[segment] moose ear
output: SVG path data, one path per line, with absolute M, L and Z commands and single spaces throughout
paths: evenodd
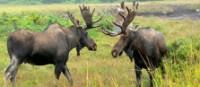
M 121 8 L 124 9 L 125 9 L 124 1 L 122 1 L 121 4 Z

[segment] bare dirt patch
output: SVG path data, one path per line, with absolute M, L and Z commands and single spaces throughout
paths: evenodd
M 200 19 L 200 8 L 189 8 L 188 6 L 184 5 L 165 5 L 168 7 L 172 9 L 172 11 L 168 12 L 154 11 L 140 12 L 139 11 L 138 16 L 153 16 L 166 18 L 175 19 L 183 19 L 187 18 L 196 19 Z

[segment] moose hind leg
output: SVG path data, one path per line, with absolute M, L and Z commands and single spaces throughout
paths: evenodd
M 7 68 L 5 72 L 4 78 L 5 76 L 4 80 L 5 78 L 5 87 L 8 87 L 8 81 L 11 77 L 11 72 L 10 74 L 9 70 L 12 65 L 12 62 Z
M 17 75 L 18 68 L 20 64 L 19 60 L 16 58 L 17 57 L 13 55 L 11 59 L 11 63 L 10 64 L 7 68 L 5 72 L 5 83 L 6 87 L 8 86 L 8 80 L 10 79 L 12 83 L 12 87 L 15 87 L 16 77 L 16 73 Z
M 137 87 L 141 87 L 141 75 L 142 73 L 141 68 L 136 65 L 135 66 L 135 70 L 137 82 Z

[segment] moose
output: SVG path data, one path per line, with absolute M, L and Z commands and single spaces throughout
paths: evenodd
M 118 20 L 117 22 L 113 22 L 113 24 L 121 29 L 120 32 L 113 32 L 106 29 L 102 29 L 102 32 L 107 35 L 112 36 L 112 37 L 115 36 L 121 35 L 119 39 L 115 45 L 114 46 L 111 53 L 114 58 L 115 58 L 121 55 L 123 52 L 124 51 L 130 59 L 132 63 L 133 59 L 134 60 L 135 66 L 135 70 L 137 82 L 137 86 L 140 87 L 141 87 L 141 76 L 142 72 L 141 71 L 143 68 L 146 69 L 149 75 L 150 81 L 150 86 L 153 87 L 153 77 L 155 69 L 159 67 L 161 68 L 162 76 L 164 79 L 165 77 L 165 68 L 163 63 L 163 59 L 164 57 L 167 53 L 167 48 L 165 42 L 165 40 L 163 34 L 153 29 L 154 28 L 146 27 L 132 26 L 131 23 L 135 17 L 136 15 L 136 11 L 138 8 L 138 3 L 134 2 L 133 3 L 133 8 L 131 9 L 128 7 L 126 5 L 126 8 L 123 1 L 121 4 L 121 10 L 118 11 L 118 15 L 116 19 Z M 121 17 L 122 21 L 117 18 Z
M 43 65 L 49 64 L 53 64 L 55 67 L 55 74 L 56 80 L 59 80 L 60 74 L 63 73 L 64 75 L 68 80 L 70 85 L 73 85 L 73 81 L 71 75 L 67 66 L 66 63 L 68 60 L 69 56 L 69 52 L 74 48 L 78 47 L 79 51 L 84 47 L 86 47 L 91 51 L 95 51 L 97 50 L 97 46 L 95 42 L 88 35 L 86 31 L 100 26 L 95 24 L 101 20 L 101 18 L 95 21 L 92 20 L 95 10 L 94 8 L 92 12 L 90 8 L 91 7 L 86 6 L 82 5 L 84 6 L 79 6 L 81 13 L 82 16 L 86 24 L 86 26 L 81 26 L 79 20 L 75 19 L 74 15 L 72 13 L 68 12 L 67 13 L 68 16 L 73 25 L 67 28 L 65 28 L 60 25 L 56 23 L 49 25 L 47 29 L 46 29 L 42 32 L 34 32 L 26 30 L 19 30 L 11 33 L 8 38 L 7 40 L 7 44 L 8 54 L 9 54 L 11 63 L 10 63 L 5 72 L 5 83 L 7 87 L 8 85 L 8 80 L 10 80 L 12 84 L 12 87 L 14 87 L 16 82 L 16 76 L 19 66 L 23 63 L 27 63 L 40 66 Z

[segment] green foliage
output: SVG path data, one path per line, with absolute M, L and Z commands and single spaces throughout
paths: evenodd
M 173 63 L 178 63 L 186 61 L 188 62 L 189 60 L 189 63 L 192 58 L 192 61 L 196 59 L 195 58 L 198 56 L 199 46 L 200 43 L 198 42 L 196 42 L 196 40 L 194 38 L 190 37 L 186 38 L 184 38 L 178 39 L 168 46 L 169 52 L 168 56 L 173 59 L 170 60 L 173 60 Z M 197 41 L 199 39 L 198 37 Z
M 187 59 L 190 55 L 190 51 L 192 50 L 191 45 L 194 45 L 192 43 L 192 39 L 184 38 L 185 39 L 180 39 L 176 40 L 173 44 L 172 42 L 172 45 L 169 47 L 170 51 L 169 50 L 171 58 L 177 58 L 174 60 L 182 60 L 186 61 L 186 57 Z M 178 59 L 179 58 L 181 59 Z
M 112 20 L 113 22 L 113 17 L 111 16 L 107 16 L 102 20 L 100 25 L 101 25 L 103 29 L 107 29 L 112 30 L 113 29 Z
M 166 73 L 167 75 L 165 80 L 163 80 L 160 70 L 156 70 L 155 75 L 154 83 L 156 84 L 156 87 L 199 87 L 200 79 L 200 56 L 199 58 L 200 50 L 200 33 L 199 29 L 200 25 L 200 21 L 188 19 L 184 20 L 176 20 L 166 19 L 155 17 L 136 17 L 133 23 L 144 26 L 144 27 L 149 26 L 163 33 L 166 39 L 167 44 L 168 48 L 168 55 L 164 61 L 166 68 Z M 89 36 L 94 39 L 97 44 L 97 52 L 90 52 L 86 49 L 81 50 L 81 56 L 77 58 L 75 50 L 71 50 L 69 60 L 67 64 L 72 74 L 74 82 L 74 87 L 126 87 L 135 86 L 136 82 L 134 70 L 134 64 L 129 62 L 130 61 L 124 53 L 119 59 L 113 59 L 110 53 L 114 44 L 120 38 L 116 37 L 110 37 L 101 33 L 99 28 L 89 30 Z M 3 74 L 10 61 L 7 52 L 6 42 L 8 34 L 11 32 L 16 31 L 13 26 L 13 23 L 16 22 L 17 28 L 21 29 L 25 29 L 33 31 L 43 31 L 50 24 L 54 23 L 58 23 L 64 27 L 70 26 L 72 24 L 69 20 L 62 17 L 57 13 L 51 10 L 47 13 L 42 11 L 37 12 L 33 11 L 29 12 L 16 12 L 4 13 L 6 12 L 0 14 L 0 56 L 0 85 L 4 86 L 3 78 Z M 42 66 L 40 67 L 27 64 L 22 64 L 17 75 L 17 87 L 51 87 L 54 85 L 53 82 L 55 80 L 54 75 L 54 66 L 52 65 Z M 104 19 L 99 23 L 104 27 L 102 28 L 113 29 L 112 23 L 113 19 L 110 15 L 105 15 Z M 143 71 L 142 86 L 149 86 L 148 73 Z M 59 81 L 59 87 L 64 87 L 68 84 L 63 75 Z M 76 17 L 82 18 L 78 14 Z M 80 23 L 84 24 L 82 19 Z M 75 11 L 73 12 L 79 13 L 77 10 Z M 94 19 L 98 19 L 97 15 Z M 50 77 L 47 80 L 46 77 Z
M 27 29 L 35 31 L 41 31 L 45 29 L 48 25 L 54 23 L 58 23 L 64 26 L 68 25 L 69 23 L 69 21 L 68 20 L 54 14 L 50 14 L 46 15 L 39 13 L 28 13 L 24 14 L 26 13 L 20 14 L 11 14 L 3 13 L 0 17 L 0 24 L 2 25 L 0 31 L 0 33 L 3 33 L 15 31 L 13 24 L 15 20 L 17 27 L 17 29 Z

